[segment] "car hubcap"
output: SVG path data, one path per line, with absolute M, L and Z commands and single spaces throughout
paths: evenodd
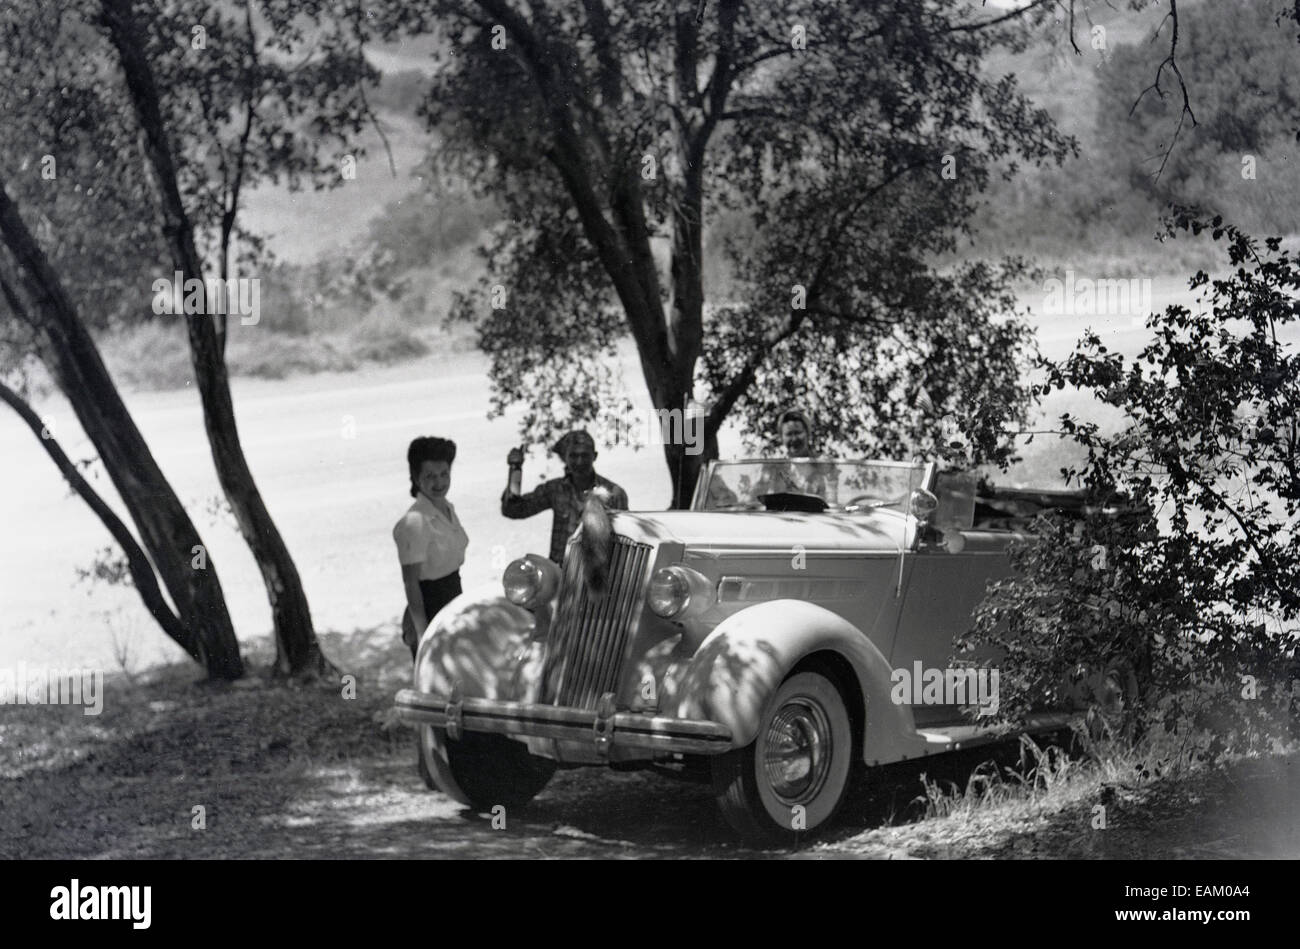
M 830 764 L 830 730 L 827 716 L 818 704 L 806 698 L 798 698 L 786 703 L 772 719 L 767 730 L 765 745 L 764 766 L 768 784 L 779 799 L 786 804 L 805 803 L 815 797 L 824 783 Z

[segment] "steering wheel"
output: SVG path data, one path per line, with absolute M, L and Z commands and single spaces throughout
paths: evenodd
M 775 492 L 764 494 L 760 498 L 766 511 L 821 513 L 826 511 L 829 506 L 825 499 L 817 495 L 792 492 Z
M 892 503 L 888 500 L 880 499 L 876 494 L 866 493 L 854 496 L 840 506 L 846 508 L 852 507 L 861 501 L 871 500 L 875 502 L 875 506 L 883 506 Z

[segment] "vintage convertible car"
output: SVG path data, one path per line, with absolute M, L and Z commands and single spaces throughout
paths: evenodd
M 538 794 L 558 766 L 646 767 L 711 780 L 724 818 L 743 835 L 774 837 L 815 830 L 833 817 L 857 768 L 950 751 L 998 737 L 978 716 L 997 704 L 997 668 L 952 668 L 953 635 L 964 631 L 987 582 L 1009 572 L 1008 545 L 1033 513 L 1044 508 L 1082 508 L 1083 497 L 1066 492 L 979 491 L 974 476 L 938 473 L 934 464 L 772 459 L 711 463 L 701 475 L 690 511 L 607 513 L 591 506 L 568 548 L 563 569 L 535 553 L 509 564 L 499 589 L 462 594 L 439 613 L 418 645 L 414 688 L 397 693 L 397 714 L 416 726 L 428 783 L 475 810 L 520 806 Z M 1060 728 L 1071 713 L 1052 709 L 1031 722 L 1031 727 Z

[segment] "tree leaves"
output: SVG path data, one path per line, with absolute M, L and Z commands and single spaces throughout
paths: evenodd
M 746 431 L 766 433 L 773 404 L 804 395 L 819 403 L 829 440 L 856 451 L 937 452 L 959 433 L 976 460 L 1006 461 L 1011 451 L 1002 429 L 1022 416 L 1028 393 L 1015 382 L 1029 339 L 1020 322 L 995 317 L 1012 311 L 1005 288 L 1017 265 L 936 270 L 929 261 L 956 248 L 985 185 L 999 162 L 1059 160 L 1075 146 L 1020 94 L 1012 77 L 984 78 L 980 60 L 994 38 L 952 28 L 970 12 L 963 3 L 855 5 L 760 0 L 717 4 L 697 23 L 693 5 L 679 2 L 502 4 L 485 0 L 428 0 L 393 10 L 393 29 L 423 32 L 436 17 L 446 29 L 424 111 L 441 138 L 434 158 L 503 206 L 505 220 L 486 248 L 490 271 L 479 291 L 458 303 L 457 317 L 483 320 L 482 343 L 491 357 L 498 404 L 529 403 L 525 436 L 538 442 L 594 406 L 606 378 L 581 372 L 622 330 L 608 319 L 614 305 L 635 342 L 654 403 L 664 409 L 706 392 L 711 436 L 736 407 Z M 911 397 L 921 383 L 942 388 L 933 418 L 916 414 Z M 579 386 L 568 406 L 532 397 L 531 385 L 557 393 L 560 377 Z M 484 306 L 494 285 L 509 291 L 512 318 Z M 702 239 L 716 221 L 730 239 Z M 792 42 L 791 23 L 802 26 L 807 45 Z M 807 299 L 791 305 L 798 286 Z
M 1047 387 L 1074 386 L 1124 410 L 1126 424 L 1114 436 L 1101 435 L 1096 425 L 1065 416 L 1061 427 L 1088 451 L 1086 465 L 1070 475 L 1103 504 L 1107 498 L 1128 497 L 1137 510 L 1125 518 L 1097 513 L 1071 528 L 1056 519 L 1038 524 L 1039 542 L 1017 552 L 1017 577 L 999 583 L 980 610 L 969 641 L 1003 646 L 1025 691 L 1012 699 L 1021 711 L 1053 697 L 1051 685 L 1074 666 L 1101 668 L 1121 658 L 1139 672 L 1144 708 L 1186 725 L 1188 709 L 1211 700 L 1225 714 L 1224 751 L 1256 746 L 1273 735 L 1270 716 L 1287 712 L 1285 674 L 1300 638 L 1300 547 L 1295 532 L 1300 519 L 1300 367 L 1295 350 L 1300 262 L 1276 240 L 1258 241 L 1217 217 L 1208 221 L 1180 207 L 1170 217 L 1169 234 L 1211 232 L 1237 270 L 1209 284 L 1198 310 L 1172 305 L 1147 323 L 1154 336 L 1130 365 L 1089 333 L 1062 364 L 1047 363 Z M 1105 587 L 1114 592 L 1120 615 L 1102 617 L 1083 607 Z M 1084 567 L 1088 550 L 1106 551 L 1105 570 Z

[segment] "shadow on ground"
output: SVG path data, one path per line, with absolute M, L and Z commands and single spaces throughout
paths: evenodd
M 798 848 L 755 849 L 738 844 L 716 810 L 709 787 L 647 773 L 586 769 L 562 770 L 530 806 L 497 818 L 469 813 L 444 796 L 425 789 L 415 769 L 414 733 L 390 720 L 391 697 L 409 680 L 409 657 L 392 623 L 373 629 L 323 637 L 324 647 L 344 675 L 356 677 L 353 691 L 344 682 L 292 689 L 255 675 L 228 686 L 195 685 L 196 667 L 176 666 L 106 682 L 103 713 L 93 718 L 70 706 L 10 706 L 0 709 L 0 858 L 297 858 L 594 857 L 603 858 L 942 857 L 1300 856 L 1300 787 L 1293 759 L 1273 759 L 1210 773 L 1201 782 L 1106 790 L 1109 828 L 1100 834 L 1090 826 L 1096 801 L 1086 798 L 1047 811 L 981 815 L 975 820 L 923 820 L 921 776 L 964 785 L 972 770 L 993 755 L 1002 765 L 1016 762 L 1015 744 L 871 769 L 849 796 L 833 829 Z

